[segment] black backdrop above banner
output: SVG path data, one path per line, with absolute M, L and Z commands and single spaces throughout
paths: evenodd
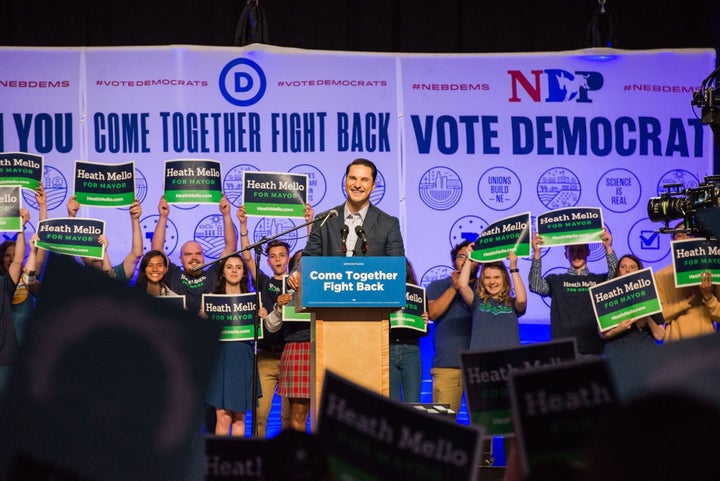
M 587 27 L 592 15 L 599 7 L 598 0 L 528 0 L 504 2 L 469 0 L 317 0 L 260 0 L 260 5 L 267 16 L 270 44 L 281 46 L 313 49 L 394 52 L 525 52 L 571 50 L 587 47 Z M 237 21 L 246 2 L 241 0 L 127 0 L 120 2 L 105 0 L 81 0 L 71 1 L 43 0 L 31 2 L 0 0 L 0 46 L 112 46 L 190 44 L 214 46 L 233 45 Z M 681 2 L 666 0 L 607 0 L 606 5 L 616 13 L 619 25 L 617 48 L 636 49 L 720 47 L 720 3 L 716 0 L 688 0 Z

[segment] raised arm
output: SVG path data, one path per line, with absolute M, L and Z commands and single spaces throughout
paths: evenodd
M 606 228 L 603 228 L 601 235 L 602 242 L 606 253 L 607 267 L 607 278 L 609 279 L 613 278 L 617 268 L 618 260 L 616 255 L 612 247 L 612 236 Z
M 22 264 L 25 256 L 26 244 L 24 233 L 24 229 L 29 219 L 29 213 L 26 209 L 20 208 L 20 214 L 22 226 L 20 231 L 17 235 L 14 256 L 8 269 L 8 273 L 7 273 L 15 284 L 19 282 L 22 270 Z
M 314 217 L 314 210 L 309 202 L 305 204 L 304 217 L 306 223 L 307 223 L 312 221 Z M 312 230 L 313 225 L 308 223 L 307 227 L 307 231 L 308 235 L 309 236 Z
M 516 311 L 521 314 L 526 311 L 527 303 L 527 294 L 521 274 L 517 266 L 518 258 L 514 252 L 510 252 L 508 256 L 510 271 L 510 275 L 515 293 L 515 297 L 514 306 Z
M 531 242 L 533 250 L 533 256 L 531 264 L 531 268 L 529 274 L 529 290 L 542 296 L 547 296 L 550 292 L 550 288 L 548 283 L 542 276 L 541 247 L 543 243 L 543 239 L 539 234 L 535 233 Z
M 111 261 L 109 257 L 109 242 L 108 238 L 104 235 L 99 235 L 99 243 L 104 246 L 101 270 L 107 274 L 114 277 L 115 275 Z
M 43 184 L 41 182 L 35 192 L 35 197 L 38 204 L 39 214 L 39 219 L 40 221 L 48 219 L 47 197 Z M 34 272 L 37 277 L 41 277 L 46 257 L 46 249 L 37 249 Z
M 469 258 L 472 251 L 471 245 L 469 245 L 466 251 L 465 251 L 468 257 L 461 268 L 457 281 L 457 288 L 466 304 L 471 306 L 474 301 L 475 294 L 469 284 L 470 280 L 470 273 L 472 269 L 472 265 L 473 261 Z
M 241 205 L 236 212 L 236 216 L 239 222 L 241 249 L 244 249 L 250 245 L 248 227 L 248 221 L 245 206 Z M 242 255 L 243 259 L 249 271 L 254 275 L 256 274 L 256 263 L 252 254 L 249 250 L 243 250 Z
M 223 194 L 219 204 L 219 209 L 223 219 L 223 232 L 225 244 L 225 247 L 221 254 L 222 258 L 237 251 L 237 236 L 231 214 L 231 206 L 225 195 Z
M 142 214 L 142 208 L 138 199 L 136 199 L 130 207 L 129 213 L 131 220 L 132 243 L 130 252 L 126 256 L 123 261 L 123 269 L 128 280 L 131 278 L 139 261 L 143 255 L 143 250 L 142 233 L 140 223 L 140 218 Z
M 163 196 L 162 196 L 158 204 L 158 212 L 159 218 L 155 227 L 151 243 L 151 249 L 165 252 L 164 245 L 165 245 L 166 229 L 170 210 L 170 206 Z
M 38 238 L 37 232 L 31 238 L 29 242 L 29 253 L 22 271 L 23 280 L 30 291 L 33 295 L 37 295 L 39 284 L 37 281 L 37 265 L 38 251 L 45 251 L 39 248 L 35 245 Z
M 69 199 L 66 205 L 67 211 L 68 216 L 74 218 L 77 216 L 78 211 L 80 207 L 80 205 L 77 201 L 77 197 L 78 196 L 74 195 L 69 198 Z

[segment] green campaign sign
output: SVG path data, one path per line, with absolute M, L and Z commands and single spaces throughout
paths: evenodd
M 164 165 L 165 179 L 165 185 L 164 190 L 165 200 L 170 203 L 187 203 L 191 204 L 202 203 L 219 203 L 222 198 L 221 166 L 220 161 L 191 159 L 167 160 Z
M 307 198 L 307 188 L 308 178 L 306 174 L 277 173 L 247 171 L 243 172 L 243 203 L 248 215 L 268 217 L 303 217 Z
M 531 223 L 530 212 L 526 212 L 499 220 L 487 226 L 475 242 L 470 257 L 477 262 L 491 262 L 506 259 L 509 253 L 513 252 L 520 257 L 528 257 L 530 253 L 530 227 Z
M 4 152 L 0 154 L 0 185 L 17 185 L 32 190 L 36 190 L 39 186 L 42 179 L 44 161 L 42 156 L 21 152 Z
M 546 365 L 553 365 L 574 360 L 576 355 L 575 339 L 562 339 L 554 341 L 502 349 L 461 353 L 461 365 L 464 385 L 466 390 L 467 404 L 472 423 L 483 428 L 483 436 L 505 435 L 513 433 L 511 402 L 507 384 L 511 370 L 535 368 Z
M 100 207 L 123 207 L 131 205 L 135 198 L 135 173 L 134 162 L 113 165 L 80 161 L 75 161 L 75 182 L 74 191 L 79 204 Z
M 11 232 L 18 232 L 22 231 L 22 220 L 20 215 L 21 203 L 21 186 L 2 185 L 0 188 L 0 231 Z
M 605 360 L 578 360 L 551 366 L 511 371 L 509 385 L 514 420 L 523 464 L 532 472 L 542 466 L 572 465 L 582 469 L 585 465 L 588 446 L 597 421 L 603 418 L 603 414 L 617 402 L 617 396 Z
M 219 341 L 249 341 L 254 339 L 255 330 L 254 319 L 258 309 L 256 294 L 252 293 L 245 294 L 202 294 L 202 308 L 209 318 L 222 324 Z M 263 339 L 262 323 L 259 323 L 258 339 Z
M 677 287 L 700 285 L 702 281 L 701 277 L 707 270 L 711 272 L 713 284 L 720 284 L 720 244 L 716 241 L 711 242 L 706 239 L 686 239 L 671 242 L 675 279 L 675 283 Z
M 604 332 L 620 324 L 622 321 L 636 319 L 658 313 L 662 311 L 651 267 L 647 268 L 589 287 L 589 291 L 596 319 L 600 330 Z
M 601 208 L 573 207 L 550 211 L 538 216 L 536 220 L 536 232 L 543 237 L 543 247 L 601 242 L 601 232 L 604 226 Z
M 104 245 L 99 243 L 99 236 L 104 234 L 105 224 L 103 220 L 76 218 L 56 218 L 39 221 L 37 231 L 38 237 L 37 246 L 49 251 L 66 255 L 86 257 L 97 259 L 102 259 L 104 254 Z
M 476 479 L 479 462 L 480 432 L 476 427 L 450 422 L 442 416 L 430 415 L 359 386 L 328 370 L 325 376 L 318 414 L 317 435 L 325 446 L 331 472 L 337 480 L 373 481 L 396 480 L 431 481 L 472 481 Z
M 295 292 L 287 286 L 287 275 L 283 276 L 282 289 L 282 294 L 289 293 L 293 294 L 293 299 L 282 307 L 282 318 L 283 322 L 310 322 L 312 318 L 312 314 L 309 312 L 297 312 L 294 301 L 294 296 Z M 271 310 L 274 306 L 267 306 L 266 309 Z
M 424 288 L 420 286 L 408 283 L 406 286 L 406 304 L 405 308 L 399 311 L 391 312 L 389 315 L 390 328 L 409 328 L 423 332 L 427 332 L 427 326 L 422 316 L 423 313 L 427 311 L 426 302 L 426 292 Z

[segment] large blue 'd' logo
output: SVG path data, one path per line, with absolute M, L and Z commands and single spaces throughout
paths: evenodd
M 267 87 L 267 80 L 263 71 L 259 65 L 253 61 L 245 58 L 238 58 L 229 62 L 222 70 L 219 76 L 219 89 L 224 98 L 230 103 L 237 106 L 244 107 L 250 106 L 258 102 L 263 96 Z

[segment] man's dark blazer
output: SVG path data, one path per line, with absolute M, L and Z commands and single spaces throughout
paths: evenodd
M 370 204 L 362 226 L 366 234 L 368 247 L 367 256 L 404 256 L 405 252 L 398 219 L 384 212 L 375 206 Z M 333 208 L 338 212 L 338 216 L 328 219 L 323 226 L 321 221 L 314 225 L 303 252 L 303 256 L 343 256 L 341 241 L 341 230 L 345 222 L 343 215 L 345 204 Z M 359 237 L 354 248 L 355 255 L 361 255 L 361 240 Z

